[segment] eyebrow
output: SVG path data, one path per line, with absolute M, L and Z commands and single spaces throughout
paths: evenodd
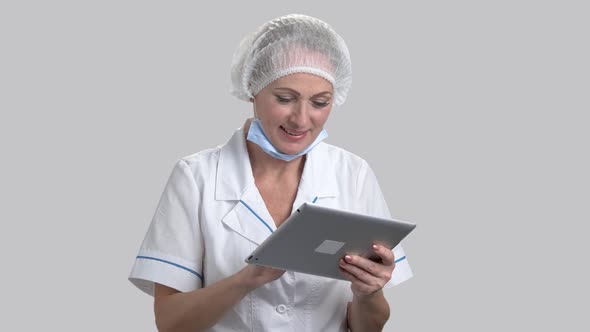
M 293 89 L 285 87 L 278 87 L 271 90 L 274 92 L 277 90 L 285 90 L 290 92 L 298 96 L 300 96 L 300 93 L 297 91 Z M 328 95 L 331 96 L 332 94 L 332 92 L 328 91 L 324 91 L 313 95 L 312 98 L 324 95 Z

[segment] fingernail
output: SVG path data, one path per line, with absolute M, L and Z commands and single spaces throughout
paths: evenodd
M 378 246 L 376 245 L 374 245 L 372 246 L 374 250 L 378 250 Z
M 346 255 L 345 258 L 347 261 L 352 261 L 352 257 L 348 255 Z

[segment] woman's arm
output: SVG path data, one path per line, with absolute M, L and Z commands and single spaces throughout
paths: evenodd
M 353 296 L 353 301 L 349 303 L 347 316 L 350 331 L 381 331 L 389 318 L 390 313 L 390 309 L 382 290 L 380 290 L 364 298 L 360 298 L 357 296 Z
M 209 286 L 194 291 L 183 293 L 163 285 L 155 284 L 154 308 L 156 324 L 159 331 L 201 331 L 211 327 L 220 320 L 227 311 L 250 292 L 266 283 L 277 279 L 285 272 L 281 270 L 253 265 L 249 265 L 237 273 Z
M 395 265 L 395 258 L 393 252 L 386 247 L 377 245 L 373 247 L 374 252 L 381 258 L 381 262 L 376 262 L 360 256 L 348 255 L 340 261 L 340 269 L 345 278 L 351 281 L 351 289 L 353 293 L 353 300 L 348 306 L 347 318 L 349 329 L 354 332 L 361 331 L 381 331 L 389 318 L 390 310 L 388 303 L 384 296 L 382 289 L 391 278 Z

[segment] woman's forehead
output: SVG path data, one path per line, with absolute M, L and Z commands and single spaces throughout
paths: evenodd
M 278 90 L 282 89 L 289 90 L 293 90 L 299 94 L 308 95 L 314 95 L 325 92 L 333 93 L 333 86 L 329 81 L 322 77 L 313 74 L 305 73 L 294 73 L 279 78 L 267 86 L 270 90 Z

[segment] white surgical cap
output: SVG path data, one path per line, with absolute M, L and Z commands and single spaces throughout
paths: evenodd
M 231 70 L 232 86 L 232 94 L 240 99 L 248 101 L 261 90 L 276 79 L 294 73 L 309 73 L 322 77 L 331 82 L 334 90 L 334 105 L 343 105 L 351 85 L 351 63 L 348 49 L 343 39 L 326 23 L 318 19 L 303 15 L 293 14 L 280 17 L 267 22 L 255 32 L 243 39 L 234 55 Z

